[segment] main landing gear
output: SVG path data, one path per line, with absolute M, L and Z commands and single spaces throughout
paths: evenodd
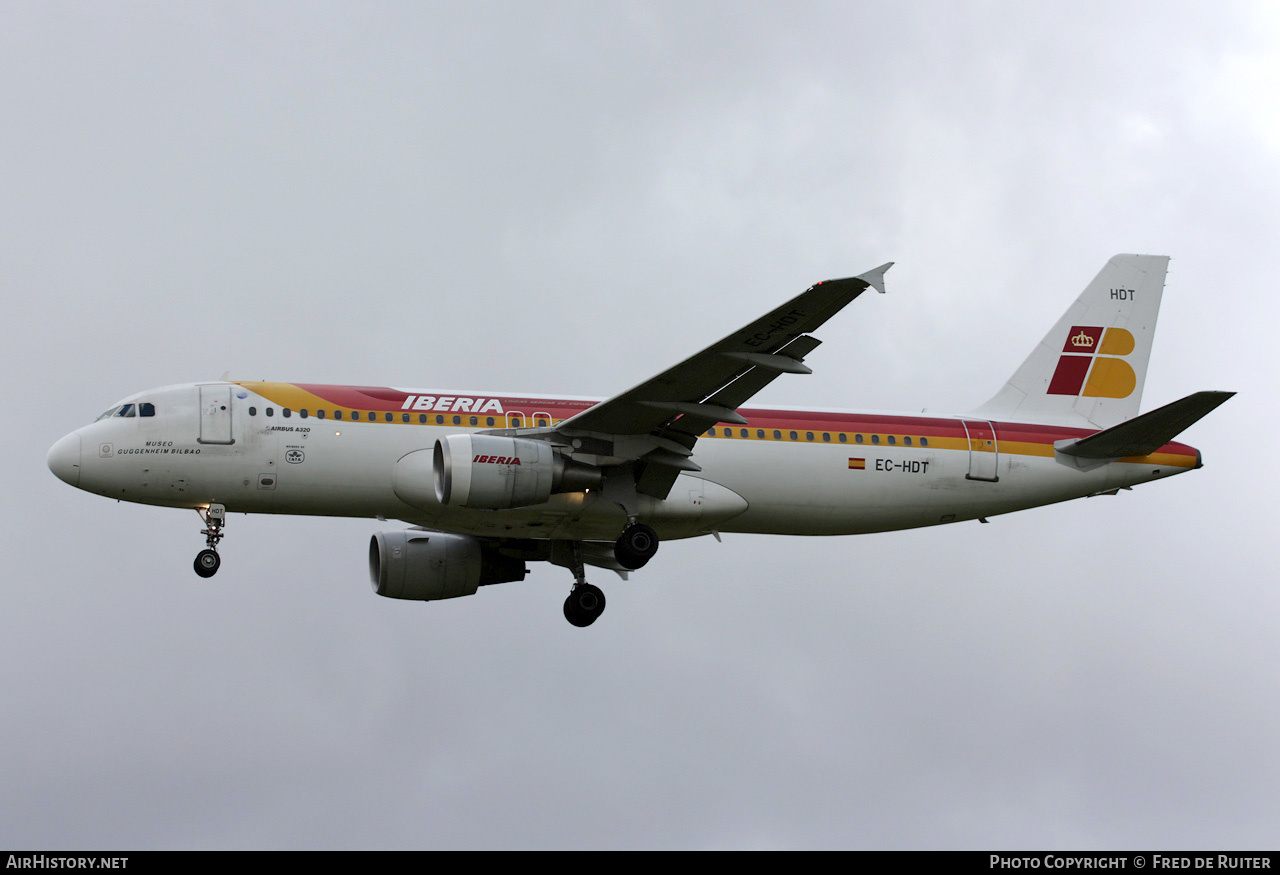
M 564 615 L 571 624 L 578 627 L 585 627 L 590 625 L 603 613 L 606 602 L 603 592 L 597 587 L 584 581 L 576 584 L 564 603 Z
M 659 544 L 659 539 L 654 529 L 645 524 L 632 521 L 624 530 L 616 542 L 614 551 L 617 561 L 625 568 L 632 570 L 641 568 L 656 554 Z
M 564 615 L 571 624 L 578 627 L 590 626 L 604 611 L 606 604 L 604 593 L 597 587 L 586 582 L 585 578 L 582 543 L 575 541 L 568 544 L 569 554 L 567 562 L 563 557 L 557 560 L 557 564 L 568 565 L 574 574 L 575 583 L 564 604 Z M 614 545 L 614 558 L 623 569 L 634 570 L 642 567 L 656 554 L 659 544 L 658 536 L 653 528 L 645 524 L 636 522 L 633 517 Z
M 581 542 L 571 542 L 571 569 L 575 578 L 575 584 L 564 604 L 564 616 L 575 627 L 585 627 L 590 625 L 604 612 L 606 601 L 603 592 L 597 587 L 586 582 Z
M 194 571 L 202 578 L 212 577 L 220 568 L 220 557 L 217 551 L 217 545 L 224 535 L 222 530 L 225 524 L 225 506 L 218 504 L 212 504 L 206 509 L 196 508 L 206 526 L 200 533 L 206 535 L 206 548 L 197 555 L 194 562 Z

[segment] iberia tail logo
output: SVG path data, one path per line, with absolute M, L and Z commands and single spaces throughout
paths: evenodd
M 1134 350 L 1135 342 L 1133 335 L 1126 329 L 1079 326 L 1072 326 L 1047 391 L 1048 394 L 1112 398 L 1124 398 L 1129 396 L 1136 386 L 1136 373 L 1124 358 Z

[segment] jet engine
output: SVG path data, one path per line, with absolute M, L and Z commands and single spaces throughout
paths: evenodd
M 369 551 L 370 577 L 374 592 L 383 597 L 414 600 L 436 600 L 475 594 L 478 586 L 522 580 L 528 572 L 523 560 L 504 556 L 483 545 L 479 539 L 469 536 L 415 529 L 380 533 L 372 535 Z
M 490 509 L 505 509 L 541 504 L 554 493 L 575 492 L 601 485 L 602 475 L 599 469 L 567 458 L 556 448 L 543 441 L 479 434 L 462 434 L 442 437 L 435 443 L 433 464 L 436 499 L 445 506 Z

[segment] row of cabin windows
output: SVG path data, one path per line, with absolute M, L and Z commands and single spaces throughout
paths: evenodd
M 110 409 L 99 416 L 98 420 L 114 417 L 131 418 L 136 416 L 147 417 L 154 417 L 156 413 L 154 404 L 147 402 L 140 402 L 121 405 Z
M 305 419 L 313 415 L 317 418 L 323 420 L 330 417 L 334 420 L 341 421 L 348 417 L 351 421 L 383 422 L 392 423 L 397 421 L 395 413 L 385 412 L 381 414 L 374 412 L 350 411 L 348 416 L 342 410 L 328 411 L 321 409 L 311 411 L 305 407 L 297 411 L 299 417 Z M 434 414 L 434 424 L 441 425 L 447 424 L 462 425 L 464 417 L 457 415 L 447 417 L 442 414 Z M 416 414 L 416 423 L 421 424 L 430 424 L 432 416 L 424 413 Z M 400 413 L 398 422 L 411 423 L 415 421 L 414 414 Z M 523 418 L 514 415 L 510 420 L 510 427 L 517 428 L 523 427 Z M 545 427 L 551 424 L 550 420 L 544 417 L 536 417 L 534 421 L 536 427 Z M 466 425 L 479 426 L 482 418 L 474 415 L 467 418 Z M 494 416 L 483 417 L 485 427 L 495 427 L 497 423 Z M 281 417 L 291 418 L 294 411 L 288 407 L 280 409 Z M 275 407 L 266 407 L 263 411 L 265 416 L 272 418 L 275 414 Z M 254 406 L 250 406 L 247 413 L 251 416 L 257 416 L 259 410 Z
M 924 437 L 901 436 L 902 446 L 916 446 L 929 447 L 928 439 Z M 898 435 L 886 435 L 883 441 L 889 445 L 894 446 L 898 444 Z M 734 438 L 734 428 L 726 427 L 719 430 L 722 437 Z M 847 443 L 849 439 L 848 433 L 835 433 L 837 443 Z M 861 433 L 854 433 L 854 444 L 864 444 L 868 439 Z M 832 443 L 832 432 L 820 432 L 820 438 L 822 442 Z M 880 445 L 882 441 L 881 435 L 871 434 L 868 441 L 873 445 Z M 755 429 L 755 439 L 768 439 L 766 429 Z M 751 429 L 742 428 L 737 431 L 740 438 L 751 438 Z M 814 431 L 805 431 L 804 440 L 812 442 L 818 439 Z M 783 431 L 774 429 L 772 433 L 772 440 L 783 440 Z M 787 431 L 788 439 L 792 441 L 800 440 L 798 431 Z M 711 427 L 707 433 L 709 437 L 717 437 L 717 428 Z

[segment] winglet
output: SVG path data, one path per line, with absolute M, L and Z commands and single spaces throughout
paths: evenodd
M 856 277 L 855 278 L 863 281 L 877 290 L 880 294 L 885 294 L 884 277 L 885 273 L 894 265 L 894 262 L 889 262 L 882 265 Z

